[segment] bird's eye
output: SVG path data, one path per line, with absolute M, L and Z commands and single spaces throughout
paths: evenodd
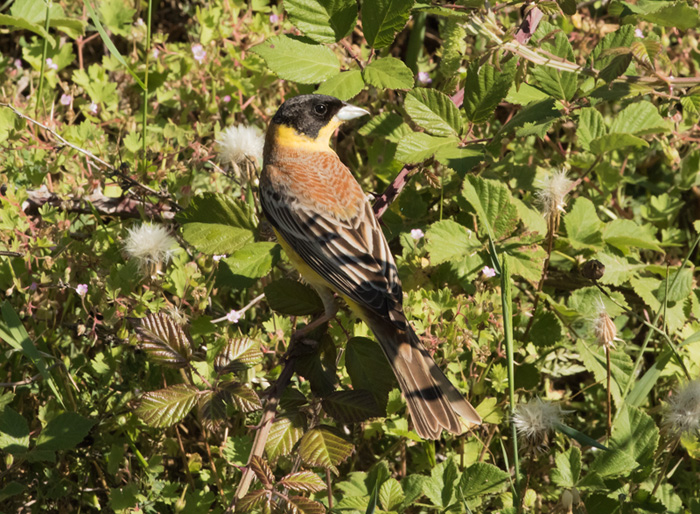
M 318 104 L 314 106 L 314 109 L 317 114 L 322 115 L 326 114 L 327 110 L 327 109 L 326 105 L 322 104 Z

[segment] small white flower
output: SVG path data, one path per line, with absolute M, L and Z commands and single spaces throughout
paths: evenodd
M 225 103 L 229 103 L 231 100 L 231 96 L 229 95 L 225 95 L 222 100 Z
M 270 15 L 269 18 L 270 23 L 275 24 L 279 23 L 280 20 L 278 15 L 273 13 L 273 14 Z
M 89 112 L 93 114 L 96 114 L 98 110 L 98 104 L 94 102 L 91 102 L 89 106 Z
M 145 26 L 145 23 L 143 19 L 142 18 L 138 18 L 135 24 L 137 25 L 135 26 Z
M 88 290 L 88 286 L 85 284 L 79 284 L 76 288 L 76 293 L 81 296 L 85 296 L 87 294 Z
M 643 38 L 644 36 L 642 30 L 638 28 L 636 28 L 635 31 L 635 36 L 638 38 Z
M 14 67 L 19 70 L 20 69 L 22 69 L 22 61 L 19 59 L 15 59 L 14 62 Z
M 664 420 L 664 428 L 670 432 L 679 436 L 685 434 L 697 434 L 700 430 L 700 380 L 696 380 L 689 383 L 670 398 L 667 405 Z
M 547 445 L 549 433 L 555 429 L 561 422 L 561 417 L 562 411 L 559 405 L 554 404 L 550 402 L 543 402 L 540 398 L 536 398 L 526 403 L 521 403 L 516 408 L 512 420 L 516 427 L 519 438 L 525 446 L 531 449 L 539 450 Z
M 417 80 L 420 84 L 427 85 L 431 83 L 432 83 L 432 79 L 430 77 L 428 72 L 422 71 L 420 72 L 419 72 L 417 76 Z
M 496 270 L 493 268 L 486 266 L 483 267 L 482 271 L 483 275 L 488 278 L 491 278 L 496 276 Z
M 125 250 L 130 257 L 136 259 L 139 263 L 140 270 L 148 270 L 151 266 L 155 267 L 155 271 L 159 271 L 160 265 L 167 263 L 175 249 L 177 243 L 165 227 L 147 222 L 135 228 L 129 230 L 127 239 L 125 245 Z
M 52 58 L 47 58 L 46 61 L 46 65 L 47 65 L 49 69 L 56 70 L 58 70 L 58 66 L 57 64 L 53 62 Z
M 61 98 L 60 99 L 60 103 L 65 106 L 67 106 L 71 104 L 72 100 L 72 96 L 67 94 L 62 94 Z
M 261 159 L 264 145 L 264 137 L 260 131 L 255 127 L 243 125 L 227 127 L 220 135 L 220 140 L 216 140 L 219 146 L 221 161 L 236 164 L 244 162 L 246 158 L 250 158 L 257 163 Z
M 541 204 L 546 216 L 559 216 L 559 213 L 565 212 L 566 201 L 566 197 L 575 185 L 575 181 L 570 180 L 567 176 L 567 170 L 559 170 L 553 172 L 550 176 L 541 182 L 539 186 L 540 190 L 535 194 Z
M 206 52 L 201 44 L 197 43 L 192 45 L 191 49 L 195 60 L 201 63 L 206 57 Z
M 416 229 L 412 229 L 410 232 L 411 237 L 416 241 L 420 240 L 421 239 L 425 236 L 424 232 L 421 229 L 417 228 Z
M 212 258 L 214 262 L 218 262 L 223 259 L 227 257 L 227 255 L 226 254 L 222 254 L 220 255 L 213 255 Z
M 160 56 L 159 55 L 160 52 L 158 48 L 153 48 L 151 54 L 154 59 L 156 59 Z
M 226 315 L 226 318 L 229 322 L 234 323 L 238 323 L 242 316 L 242 314 L 237 311 L 232 309 L 233 310 L 229 311 Z

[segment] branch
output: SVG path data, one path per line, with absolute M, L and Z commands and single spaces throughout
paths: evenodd
M 515 40 L 522 44 L 527 43 L 534 33 L 543 17 L 543 13 L 536 7 L 529 10 L 515 35 Z
M 141 201 L 133 197 L 125 196 L 117 198 L 104 196 L 101 190 L 95 190 L 92 194 L 80 198 L 76 198 L 70 195 L 63 197 L 49 191 L 44 187 L 37 190 L 27 191 L 28 197 L 22 204 L 22 210 L 29 214 L 38 214 L 39 208 L 46 204 L 50 205 L 64 211 L 86 214 L 91 214 L 96 211 L 102 215 L 123 218 L 142 218 L 142 211 L 148 218 L 166 221 L 174 219 L 175 211 L 168 205 L 155 205 Z
M 415 166 L 411 165 L 406 165 L 400 172 L 379 198 L 374 202 L 373 209 L 376 217 L 381 218 L 384 213 L 398 196 L 406 185 L 410 176 L 414 173 Z

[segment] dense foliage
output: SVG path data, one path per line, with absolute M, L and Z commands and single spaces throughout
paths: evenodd
M 700 298 L 695 287 L 700 200 L 700 59 L 697 3 L 680 0 L 489 2 L 482 1 L 322 0 L 174 2 L 13 0 L 0 12 L 0 133 L 2 180 L 0 219 L 0 377 L 0 510 L 7 512 L 225 512 L 282 509 L 298 512 L 700 512 L 697 463 L 700 456 Z M 407 313 L 424 344 L 482 415 L 485 424 L 432 443 L 416 436 L 390 370 L 366 326 L 344 310 L 308 344 L 289 345 L 291 334 L 323 309 L 319 298 L 297 276 L 259 212 L 256 177 L 261 163 L 262 132 L 284 98 L 317 91 L 350 101 L 373 114 L 343 126 L 332 143 L 366 190 L 380 196 L 377 210 L 399 266 Z

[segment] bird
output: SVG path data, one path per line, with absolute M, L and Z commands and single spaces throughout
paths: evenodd
M 440 439 L 443 429 L 458 435 L 482 421 L 478 413 L 446 376 L 420 341 L 404 314 L 402 286 L 390 248 L 372 208 L 370 198 L 330 146 L 330 137 L 342 123 L 369 114 L 367 110 L 326 95 L 311 94 L 296 96 L 285 101 L 271 119 L 265 138 L 262 169 L 259 182 L 259 194 L 262 211 L 272 227 L 279 243 L 304 280 L 317 291 L 323 303 L 324 313 L 300 330 L 306 333 L 333 318 L 337 312 L 336 294 L 346 302 L 356 316 L 366 323 L 375 335 L 396 377 L 417 434 L 424 439 Z

